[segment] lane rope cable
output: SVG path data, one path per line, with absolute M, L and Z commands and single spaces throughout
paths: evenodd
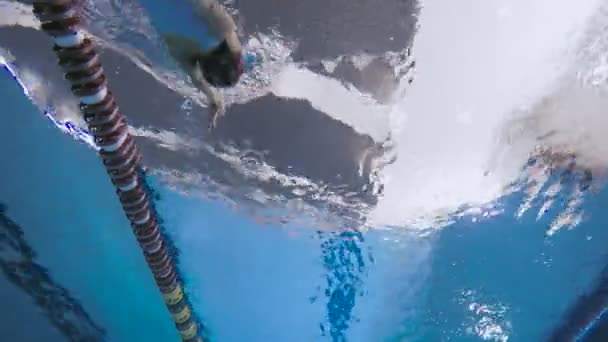
M 174 258 L 168 253 L 167 244 L 161 232 L 153 205 L 150 201 L 150 194 L 146 189 L 141 162 L 141 156 L 134 139 L 128 132 L 128 126 L 125 118 L 120 111 L 117 102 L 108 87 L 107 80 L 97 52 L 93 43 L 79 27 L 80 21 L 74 0 L 38 0 L 33 3 L 33 12 L 41 23 L 41 29 L 53 38 L 55 44 L 53 49 L 58 57 L 59 65 L 65 73 L 65 78 L 70 83 L 72 93 L 79 98 L 81 111 L 96 144 L 99 148 L 98 154 L 114 186 L 123 209 L 130 222 L 137 240 L 143 252 L 145 259 L 183 342 L 204 342 L 202 324 L 197 320 L 177 271 Z

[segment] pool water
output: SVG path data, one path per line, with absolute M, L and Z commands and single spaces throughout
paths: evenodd
M 504 214 L 474 221 L 465 216 L 446 228 L 425 236 L 399 230 L 375 230 L 363 233 L 319 231 L 315 226 L 259 222 L 231 208 L 231 203 L 190 196 L 167 187 L 163 181 L 152 176 L 149 180 L 158 195 L 157 206 L 165 228 L 176 248 L 179 267 L 195 309 L 215 341 L 544 341 L 565 323 L 565 315 L 581 295 L 592 290 L 607 261 L 604 246 L 608 233 L 602 223 L 607 220 L 608 193 L 604 190 L 587 197 L 584 207 L 589 218 L 573 229 L 547 237 L 546 231 L 557 212 L 550 212 L 539 220 L 530 212 L 519 218 L 514 217 L 523 195 L 518 192 L 501 199 Z M 61 132 L 26 98 L 9 72 L 0 74 L 0 97 L 5 115 L 0 130 L 0 144 L 5 159 L 0 168 L 0 200 L 5 231 L 0 231 L 0 257 L 5 275 L 0 290 L 5 321 L 0 327 L 0 334 L 8 341 L 78 341 L 84 335 L 90 340 L 125 341 L 178 341 L 179 339 L 98 158 L 90 147 Z M 15 260 L 29 260 L 25 275 L 11 268 Z M 28 246 L 35 254 L 8 241 L 22 230 L 21 246 Z M 68 303 L 53 312 L 45 297 Z

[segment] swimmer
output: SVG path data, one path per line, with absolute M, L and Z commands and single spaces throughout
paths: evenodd
M 169 52 L 179 65 L 190 77 L 195 86 L 206 95 L 209 105 L 209 129 L 215 127 L 219 116 L 224 115 L 224 107 L 222 99 L 215 88 L 231 87 L 236 85 L 244 71 L 244 60 L 242 54 L 242 47 L 237 32 L 237 28 L 233 19 L 223 6 L 215 0 L 190 0 L 197 14 L 204 19 L 205 23 L 209 25 L 211 31 L 220 43 L 208 49 L 204 49 L 197 41 L 182 36 L 171 34 L 165 35 L 165 39 Z

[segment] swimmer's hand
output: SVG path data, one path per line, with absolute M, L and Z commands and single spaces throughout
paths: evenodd
M 217 125 L 217 121 L 219 117 L 225 115 L 225 108 L 222 100 L 220 96 L 215 96 L 211 99 L 209 106 L 209 120 L 208 129 L 210 130 L 214 129 Z
M 218 117 L 225 113 L 225 109 L 224 104 L 221 97 L 211 86 L 206 80 L 203 75 L 202 70 L 198 61 L 194 65 L 190 70 L 190 75 L 194 84 L 205 94 L 209 103 L 209 120 L 208 129 L 210 130 L 216 127 Z

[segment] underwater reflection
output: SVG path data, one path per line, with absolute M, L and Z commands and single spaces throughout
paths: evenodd
M 82 342 L 105 341 L 106 333 L 90 316 L 76 298 L 72 297 L 68 290 L 55 282 L 49 274 L 48 270 L 35 261 L 36 254 L 25 239 L 23 229 L 6 215 L 6 205 L 0 203 L 0 268 L 6 278 L 14 285 L 30 297 L 38 308 L 55 328 L 69 341 Z

